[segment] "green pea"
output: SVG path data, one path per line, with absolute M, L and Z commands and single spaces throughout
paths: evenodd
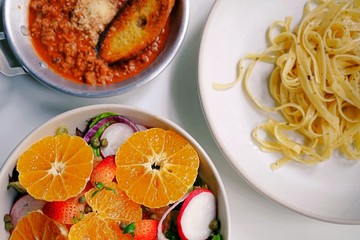
M 73 217 L 72 220 L 73 224 L 75 224 L 79 222 L 81 220 L 75 217 Z
M 5 214 L 4 217 L 4 222 L 7 223 L 12 222 L 12 218 L 10 214 Z
M 125 222 L 121 222 L 119 225 L 120 229 L 123 230 L 127 227 L 127 224 Z
M 215 219 L 211 221 L 209 225 L 210 230 L 212 230 L 214 232 L 219 230 L 220 228 L 220 222 L 216 219 Z
M 92 208 L 88 205 L 86 205 L 84 209 L 84 213 L 86 214 L 92 212 Z
M 79 196 L 78 203 L 81 204 L 82 204 L 86 202 L 86 200 L 85 196 L 81 196 L 80 198 Z
M 100 142 L 101 146 L 102 148 L 103 146 L 103 148 L 108 146 L 108 140 L 105 138 L 103 138 L 103 140 L 102 138 Z
M 10 222 L 6 222 L 5 225 L 5 230 L 10 231 L 14 229 L 14 225 Z
M 99 138 L 95 136 L 90 139 L 90 143 L 92 147 L 96 148 L 100 147 L 101 144 Z

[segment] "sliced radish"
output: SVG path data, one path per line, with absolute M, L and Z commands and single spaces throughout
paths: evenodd
M 29 212 L 41 209 L 46 203 L 46 201 L 33 199 L 35 198 L 29 195 L 24 195 L 15 202 L 11 209 L 10 214 L 12 218 L 12 222 L 15 227 L 19 220 Z
M 117 150 L 122 143 L 131 135 L 134 133 L 134 129 L 129 126 L 128 124 L 122 123 L 113 123 L 105 129 L 100 138 L 100 140 L 104 139 L 106 138 L 108 143 L 106 147 L 101 147 L 100 151 L 102 156 L 104 158 L 111 155 L 115 155 Z
M 177 219 L 178 229 L 179 234 L 181 239 L 202 240 L 207 239 L 210 235 L 212 231 L 209 227 L 210 222 L 216 218 L 216 200 L 214 194 L 210 190 L 201 188 L 197 188 L 192 191 L 184 201 L 183 205 L 182 205 Z

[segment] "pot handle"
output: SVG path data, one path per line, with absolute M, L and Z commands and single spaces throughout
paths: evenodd
M 27 73 L 22 67 L 11 67 L 5 54 L 4 55 L 4 51 L 1 47 L 0 50 L 0 71 L 3 75 L 11 77 L 24 74 L 28 74 Z M 6 36 L 5 36 L 4 32 L 0 32 L 0 41 L 2 40 L 6 40 Z

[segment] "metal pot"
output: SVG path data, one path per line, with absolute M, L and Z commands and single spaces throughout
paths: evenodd
M 28 10 L 30 0 L 3 0 L 2 5 L 4 32 L 0 32 L 0 40 L 7 40 L 12 52 L 21 65 L 20 67 L 10 67 L 7 57 L 3 49 L 0 49 L 0 72 L 5 75 L 10 77 L 23 74 L 29 74 L 45 85 L 53 89 L 69 94 L 82 97 L 106 97 L 121 94 L 136 88 L 148 82 L 153 79 L 162 71 L 163 71 L 175 56 L 178 51 L 185 36 L 189 19 L 189 0 L 177 0 L 171 14 L 170 32 L 164 49 L 152 64 L 143 71 L 133 77 L 121 82 L 100 86 L 94 86 L 87 84 L 79 84 L 66 79 L 53 71 L 39 57 L 33 48 L 28 30 Z

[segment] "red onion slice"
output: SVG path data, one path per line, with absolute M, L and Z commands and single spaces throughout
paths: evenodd
M 102 119 L 87 131 L 87 132 L 84 136 L 84 140 L 89 143 L 91 139 L 96 133 L 104 124 L 117 122 L 126 124 L 133 129 L 134 132 L 140 131 L 137 125 L 129 119 L 123 116 L 117 115 L 119 116 L 110 116 L 103 119 Z

